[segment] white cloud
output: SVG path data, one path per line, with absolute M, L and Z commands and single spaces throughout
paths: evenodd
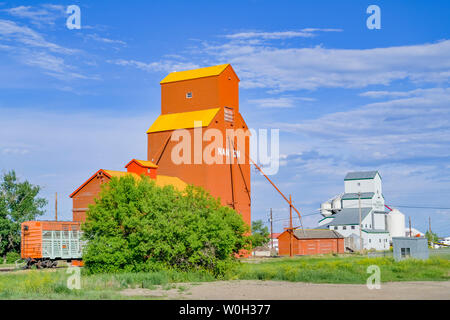
M 156 62 L 149 62 L 149 63 L 133 60 L 118 59 L 116 60 L 107 60 L 107 62 L 113 64 L 117 65 L 122 66 L 134 67 L 144 71 L 151 72 L 159 72 L 163 71 L 166 72 L 170 72 L 186 70 L 192 69 L 199 68 L 199 66 L 195 64 L 191 63 L 178 62 L 169 60 L 167 60 Z
M 20 25 L 13 21 L 0 19 L 0 50 L 7 52 L 13 58 L 26 65 L 39 68 L 46 74 L 61 80 L 80 79 L 98 79 L 98 76 L 87 76 L 77 71 L 76 67 L 66 61 L 67 56 L 72 57 L 76 55 L 83 54 L 81 50 L 64 47 L 52 42 L 47 41 L 43 35 L 28 27 Z
M 3 155 L 24 155 L 29 153 L 29 150 L 27 149 L 21 148 L 17 148 L 11 147 L 13 148 L 4 148 L 1 150 Z
M 420 89 L 416 89 L 408 91 L 369 91 L 361 93 L 360 96 L 372 98 L 383 98 L 387 97 L 394 98 L 408 97 L 415 96 L 419 96 L 424 93 L 433 91 L 437 92 L 441 91 L 441 90 L 437 88 L 431 89 L 422 89 L 418 88 Z
M 61 5 L 48 4 L 44 4 L 39 7 L 25 6 L 20 6 L 12 8 L 1 10 L 6 12 L 10 15 L 19 18 L 28 19 L 32 23 L 38 26 L 47 25 L 54 25 L 55 21 L 65 15 L 65 7 Z
M 274 127 L 299 134 L 297 139 L 303 143 L 298 147 L 290 147 L 289 150 L 294 149 L 298 152 L 310 152 L 314 150 L 317 154 L 312 154 L 310 165 L 325 168 L 331 168 L 330 164 L 336 165 L 336 161 L 343 161 L 342 164 L 376 165 L 402 163 L 406 162 L 405 167 L 417 168 L 419 162 L 432 167 L 450 157 L 450 88 L 414 89 L 415 96 L 388 100 L 369 104 L 348 111 L 336 112 L 324 115 L 316 119 L 302 121 L 297 123 L 274 123 Z M 302 159 L 301 155 L 287 160 Z M 410 90 L 406 95 L 412 94 Z
M 225 37 L 229 39 L 257 39 L 259 38 L 268 40 L 281 39 L 295 38 L 300 37 L 307 37 L 307 38 L 316 36 L 316 32 L 340 32 L 344 30 L 340 29 L 335 29 L 327 28 L 329 29 L 311 28 L 307 28 L 297 31 L 292 31 L 266 32 L 243 32 L 226 35 Z
M 126 46 L 127 44 L 126 42 L 119 40 L 112 39 L 104 37 L 102 37 L 97 34 L 90 34 L 85 37 L 96 41 L 114 45 Z
M 261 108 L 290 108 L 295 107 L 296 104 L 298 104 L 298 101 L 302 101 L 311 102 L 317 100 L 313 98 L 303 97 L 288 97 L 282 96 L 280 97 L 268 98 L 254 99 L 250 99 L 249 98 L 248 103 L 257 105 Z
M 0 40 L 5 41 L 8 43 L 19 43 L 28 47 L 44 49 L 48 50 L 52 52 L 63 54 L 72 54 L 79 53 L 80 50 L 66 48 L 58 45 L 54 43 L 47 41 L 41 34 L 26 26 L 21 26 L 13 21 L 0 19 Z
M 406 80 L 414 82 L 448 83 L 450 75 L 450 39 L 434 43 L 369 49 L 330 49 L 320 46 L 309 48 L 283 48 L 267 45 L 251 44 L 246 42 L 232 40 L 221 44 L 212 44 L 204 42 L 201 51 L 221 61 L 231 62 L 242 78 L 241 86 L 245 88 L 265 88 L 278 91 L 297 90 L 303 89 L 312 90 L 325 87 L 332 88 L 361 88 L 373 85 L 388 85 L 395 80 Z

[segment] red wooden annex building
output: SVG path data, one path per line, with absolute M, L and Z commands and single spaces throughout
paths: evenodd
M 344 245 L 344 237 L 334 230 L 320 229 L 305 229 L 304 231 L 300 229 L 295 229 L 292 235 L 292 245 L 293 255 L 312 255 L 319 254 L 340 253 L 344 253 L 345 250 Z M 291 239 L 289 231 L 286 230 L 278 236 L 278 241 L 279 255 L 290 255 L 290 243 Z

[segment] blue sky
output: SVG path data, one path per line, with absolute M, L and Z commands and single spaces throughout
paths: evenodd
M 380 170 L 386 203 L 393 206 L 434 207 L 442 209 L 399 208 L 419 230 L 425 231 L 431 215 L 433 230 L 444 236 L 450 236 L 450 177 L 450 23 L 448 19 L 450 3 L 446 1 L 307 1 L 77 1 L 52 3 L 45 1 L 0 1 L 0 168 L 3 172 L 14 168 L 21 178 L 43 186 L 43 195 L 51 201 L 45 219 L 52 219 L 54 192 L 58 191 L 60 217 L 70 220 L 72 206 L 69 194 L 99 168 L 121 170 L 130 158 L 146 158 L 146 131 L 160 112 L 160 80 L 169 72 L 230 62 L 240 78 L 240 110 L 250 128 L 280 128 L 281 169 L 272 178 L 286 194 L 291 193 L 297 207 L 305 214 L 305 226 L 315 226 L 320 217 L 317 210 L 322 202 L 343 191 L 343 178 L 348 170 Z M 260 175 L 252 174 L 252 218 L 267 220 L 269 208 L 274 210 L 276 232 L 287 223 L 288 207 Z M 81 30 L 66 29 L 66 6 L 77 3 L 81 9 Z M 371 3 L 381 7 L 381 30 L 368 30 L 366 9 Z

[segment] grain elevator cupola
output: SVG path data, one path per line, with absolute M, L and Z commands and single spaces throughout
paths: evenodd
M 216 66 L 178 72 L 173 72 L 168 75 L 160 82 L 161 86 L 161 114 L 167 114 L 202 110 L 209 109 L 213 107 L 226 108 L 234 111 L 235 114 L 239 113 L 239 90 L 238 85 L 240 81 L 230 64 L 224 64 Z

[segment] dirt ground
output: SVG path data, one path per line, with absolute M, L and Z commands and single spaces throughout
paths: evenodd
M 146 289 L 128 289 L 121 291 L 124 296 L 144 296 L 149 298 L 166 299 L 231 300 L 314 300 L 330 300 L 334 299 L 341 300 L 354 300 L 365 299 L 374 300 L 412 300 L 416 299 L 437 300 L 450 300 L 450 281 L 440 282 L 404 282 L 382 283 L 380 289 L 369 290 L 366 285 L 340 284 L 313 284 L 296 282 L 235 280 L 237 281 L 222 281 L 191 284 L 186 283 L 173 285 L 175 287 L 168 289 L 159 287 L 154 290 Z

